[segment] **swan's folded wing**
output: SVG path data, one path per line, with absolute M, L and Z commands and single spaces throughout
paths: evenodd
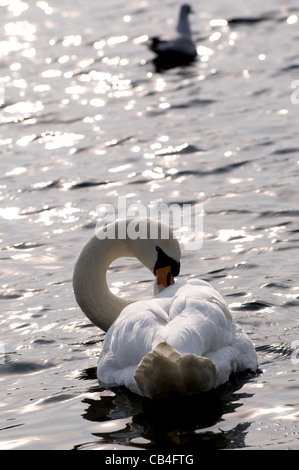
M 174 293 L 169 310 L 169 321 L 163 329 L 163 337 L 179 351 L 182 353 L 187 352 L 199 355 L 205 355 L 208 351 L 218 349 L 231 344 L 233 337 L 232 322 L 232 318 L 228 308 L 223 298 L 206 282 L 193 280 L 193 282 L 177 285 L 177 289 Z
M 139 301 L 129 305 L 124 309 L 107 332 L 104 343 L 98 363 L 98 377 L 101 382 L 112 385 L 116 383 L 119 385 L 124 385 L 132 390 L 134 380 L 134 372 L 138 364 L 142 359 L 152 348 L 157 333 L 160 327 L 168 322 L 168 316 L 162 305 L 167 304 L 167 300 L 162 303 L 152 302 L 156 300 L 152 298 L 150 302 L 144 301 Z

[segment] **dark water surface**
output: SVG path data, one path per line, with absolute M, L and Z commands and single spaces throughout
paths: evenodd
M 179 3 L 172 1 L 110 1 L 80 0 L 70 3 L 63 0 L 35 1 L 1 0 L 0 74 L 2 87 L 0 142 L 1 291 L 0 338 L 1 425 L 0 446 L 4 449 L 162 449 L 166 447 L 204 449 L 298 449 L 299 394 L 297 349 L 299 345 L 299 294 L 298 271 L 299 249 L 299 142 L 298 137 L 299 115 L 295 80 L 299 79 L 299 9 L 296 0 L 264 2 L 200 2 L 191 21 L 200 56 L 193 65 L 156 73 L 151 62 L 152 54 L 145 46 L 146 35 L 173 32 Z M 148 207 L 162 202 L 204 204 L 204 241 L 201 250 L 183 252 L 181 277 L 198 276 L 210 281 L 225 297 L 237 321 L 245 328 L 257 348 L 261 373 L 250 377 L 237 377 L 212 396 L 181 403 L 156 404 L 124 392 L 102 389 L 96 379 L 96 366 L 104 334 L 87 320 L 75 303 L 72 288 L 72 266 L 82 246 L 93 233 L 101 203 L 116 205 L 118 196 L 126 196 L 129 204 L 139 202 Z M 111 287 L 121 295 L 152 295 L 153 277 L 136 263 L 122 260 L 111 269 Z

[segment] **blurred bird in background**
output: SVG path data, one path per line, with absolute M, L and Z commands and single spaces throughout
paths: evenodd
M 165 70 L 182 65 L 186 65 L 194 61 L 197 55 L 196 47 L 194 42 L 192 39 L 192 35 L 189 20 L 189 15 L 194 12 L 189 4 L 185 4 L 181 6 L 178 21 L 176 28 L 176 36 L 171 39 L 167 40 L 160 39 L 160 37 L 154 37 L 150 39 L 148 46 L 156 55 L 153 61 L 157 71 Z

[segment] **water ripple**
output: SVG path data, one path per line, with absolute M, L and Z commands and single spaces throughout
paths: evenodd
M 27 361 L 13 358 L 9 357 L 4 357 L 5 363 L 0 365 L 0 375 L 17 375 L 30 374 L 38 372 L 52 368 L 56 366 L 54 363 L 46 360 L 41 362 L 36 361 L 36 362 Z
M 229 25 L 238 26 L 246 25 L 247 26 L 254 26 L 258 23 L 261 23 L 271 21 L 276 19 L 277 13 L 278 12 L 270 12 L 272 13 L 268 13 L 262 14 L 256 17 L 237 17 L 229 19 L 228 18 L 228 23 Z
M 239 306 L 234 306 L 233 310 L 240 311 L 258 311 L 262 310 L 266 308 L 273 307 L 273 304 L 260 300 L 253 300 L 255 301 L 246 302 L 242 304 Z

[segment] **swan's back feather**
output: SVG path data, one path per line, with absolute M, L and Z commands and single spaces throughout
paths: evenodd
M 152 351 L 145 355 L 135 371 L 134 377 L 143 395 L 152 398 L 159 398 L 167 396 L 190 395 L 196 393 L 208 391 L 215 381 L 216 372 L 214 362 L 210 359 L 187 353 L 182 355 L 166 342 L 161 342 Z

